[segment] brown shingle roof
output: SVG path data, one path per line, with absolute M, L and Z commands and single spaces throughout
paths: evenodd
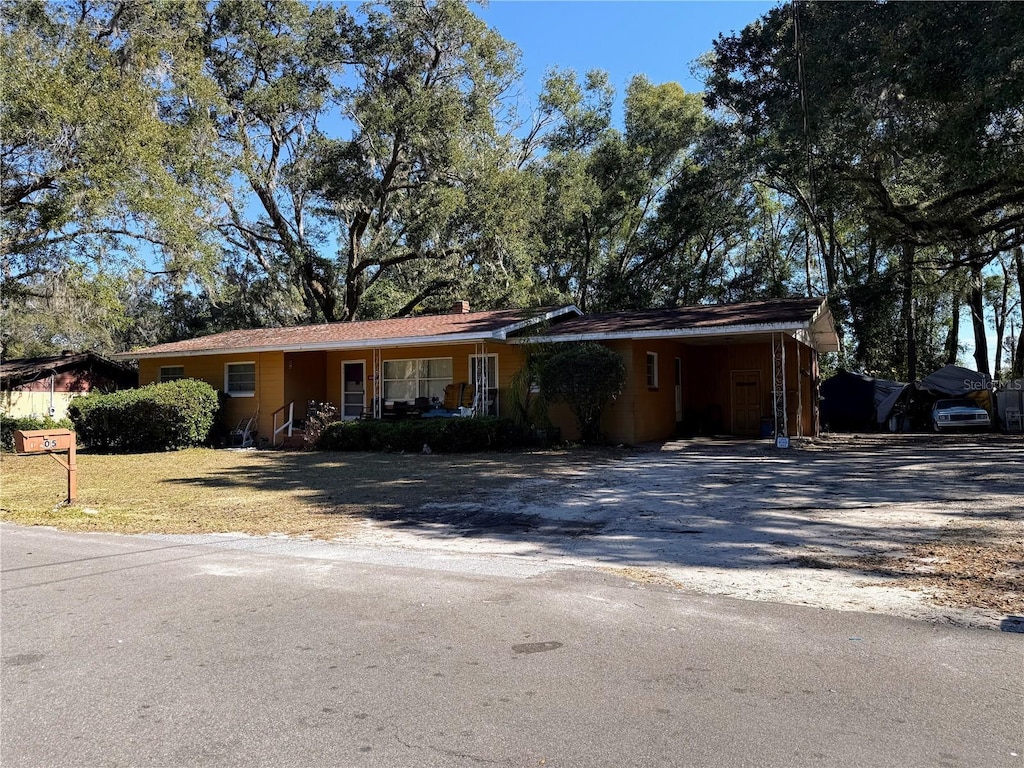
M 135 386 L 137 374 L 129 365 L 113 360 L 91 351 L 81 353 L 68 353 L 57 356 L 14 359 L 9 359 L 0 364 L 0 387 L 6 389 L 46 377 L 53 373 L 59 373 L 70 370 L 92 371 L 124 386 Z
M 499 339 L 522 323 L 538 322 L 546 317 L 578 311 L 571 307 L 546 307 L 527 309 L 511 309 L 366 321 L 329 323 L 278 328 L 236 330 L 154 346 L 119 355 L 124 358 L 154 357 L 210 354 L 241 351 L 306 350 L 367 346 L 384 342 L 408 344 L 417 343 Z
M 701 305 L 667 309 L 633 310 L 581 316 L 565 320 L 547 334 L 552 337 L 600 334 L 622 334 L 704 328 L 725 328 L 739 326 L 772 326 L 810 323 L 821 307 L 824 300 L 820 298 L 789 298 L 731 304 Z
M 534 341 L 558 341 L 657 338 L 687 338 L 711 341 L 718 338 L 742 336 L 754 337 L 773 332 L 783 332 L 796 335 L 822 352 L 836 351 L 840 348 L 832 317 L 824 298 L 792 298 L 730 304 L 692 306 L 672 309 L 624 311 L 568 318 L 541 334 L 530 338 Z

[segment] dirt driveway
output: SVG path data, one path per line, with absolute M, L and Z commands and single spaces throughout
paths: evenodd
M 833 436 L 783 452 L 754 442 L 679 441 L 617 456 L 596 456 L 590 464 L 552 460 L 542 473 L 488 489 L 467 478 L 463 495 L 372 510 L 351 534 L 355 541 L 417 549 L 545 559 L 553 565 L 602 567 L 640 581 L 668 583 L 699 592 L 836 609 L 874 611 L 952 623 L 1024 631 L 1024 439 L 1018 436 L 866 436 Z
M 919 618 L 1024 631 L 1024 436 L 978 435 L 836 436 L 779 451 L 762 441 L 683 441 L 641 448 L 449 455 L 189 450 L 169 454 L 79 455 L 79 506 L 62 507 L 62 470 L 45 456 L 0 456 L 0 519 L 24 525 L 53 525 L 71 530 L 170 535 L 234 534 L 331 540 L 417 551 L 435 560 L 459 552 L 502 558 L 530 559 L 530 568 L 597 567 L 643 582 L 660 582 L 699 592 L 847 610 L 876 611 Z

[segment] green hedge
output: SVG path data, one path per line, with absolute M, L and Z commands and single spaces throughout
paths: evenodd
M 67 419 L 55 420 L 48 417 L 43 418 L 27 417 L 12 417 L 0 414 L 0 451 L 7 452 L 14 452 L 14 446 L 13 431 L 18 430 L 64 429 L 74 429 L 71 421 Z
M 435 453 L 457 453 L 507 449 L 524 443 L 523 436 L 510 419 L 487 417 L 475 418 L 450 418 L 410 419 L 394 421 L 361 421 L 335 422 L 326 426 L 315 446 L 318 450 L 351 451 L 421 452 L 425 444 Z
M 218 393 L 208 384 L 199 380 L 184 379 L 102 395 L 92 395 L 74 400 L 68 411 L 82 444 L 99 449 L 119 451 L 163 451 L 203 445 L 217 420 L 219 409 Z

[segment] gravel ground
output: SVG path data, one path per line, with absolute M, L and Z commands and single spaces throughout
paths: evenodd
M 548 470 L 542 477 L 524 478 L 498 490 L 382 510 L 368 515 L 346 540 L 356 544 L 424 551 L 527 558 L 554 566 L 596 567 L 642 581 L 663 583 L 698 592 L 843 610 L 872 611 L 954 624 L 1024 631 L 1024 438 L 986 434 L 953 436 L 879 435 L 835 436 L 801 443 L 787 452 L 750 441 L 680 441 L 644 448 L 611 461 Z

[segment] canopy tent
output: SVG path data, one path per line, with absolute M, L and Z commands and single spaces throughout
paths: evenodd
M 895 411 L 901 414 L 906 412 L 910 398 L 916 386 L 909 384 L 901 384 L 894 382 L 896 385 L 883 394 L 876 407 L 876 418 L 878 424 L 884 424 L 892 417 Z
M 906 429 L 906 420 L 897 424 L 897 417 L 907 415 L 918 428 L 927 424 L 932 403 L 938 399 L 952 397 L 969 397 L 991 413 L 994 409 L 991 394 L 992 381 L 990 376 L 955 365 L 947 365 L 913 384 L 901 384 L 893 381 L 876 402 L 876 417 L 879 425 L 890 421 L 890 429 Z
M 821 420 L 830 430 L 841 431 L 872 430 L 887 419 L 892 408 L 893 396 L 903 392 L 907 385 L 894 381 L 875 378 L 867 375 L 844 371 L 839 372 L 821 384 Z M 881 416 L 881 409 L 885 409 L 885 415 Z
M 920 380 L 919 389 L 927 392 L 935 396 L 967 396 L 992 413 L 992 400 L 991 396 L 992 380 L 989 375 L 954 365 L 947 365 Z

